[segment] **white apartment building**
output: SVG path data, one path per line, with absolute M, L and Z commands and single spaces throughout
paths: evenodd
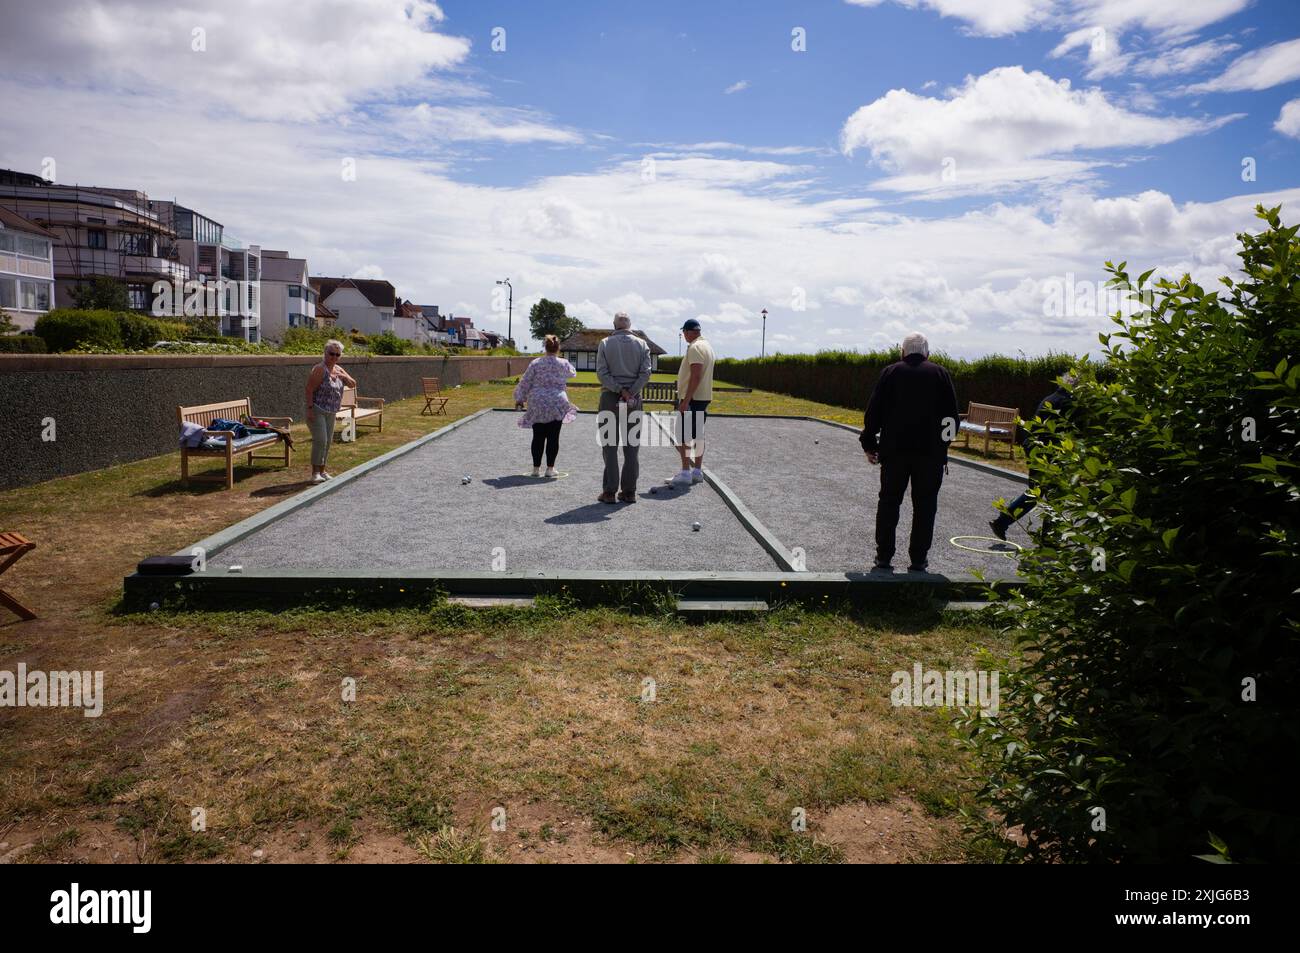
M 31 331 L 38 317 L 53 307 L 54 289 L 53 233 L 0 206 L 0 306 L 20 331 Z
M 263 250 L 261 257 L 261 331 L 264 339 L 279 342 L 287 329 L 300 327 L 313 328 L 317 326 L 317 296 L 308 275 L 307 259 L 290 257 L 285 250 Z
M 336 316 L 335 326 L 344 333 L 354 330 L 367 335 L 375 335 L 387 331 L 396 333 L 394 318 L 396 306 L 396 295 L 394 286 L 386 280 L 321 277 L 311 277 L 310 283 L 317 296 L 317 300 Z

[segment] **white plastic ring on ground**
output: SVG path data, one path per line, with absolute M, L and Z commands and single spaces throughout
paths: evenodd
M 970 535 L 971 536 L 955 536 L 950 539 L 950 543 L 960 549 L 990 555 L 999 555 L 1011 558 L 1017 558 L 1023 547 L 1016 543 L 1008 540 L 1002 540 L 995 537 Z M 1010 551 L 998 548 L 983 548 L 965 545 L 958 540 L 981 540 L 990 542 L 999 546 L 1006 546 L 1013 547 Z

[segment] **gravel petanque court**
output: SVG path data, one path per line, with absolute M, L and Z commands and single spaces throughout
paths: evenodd
M 803 548 L 807 571 L 869 571 L 875 558 L 875 512 L 880 482 L 880 467 L 868 464 L 855 432 L 814 421 L 795 419 L 709 417 L 704 467 L 718 476 L 788 549 Z M 1022 482 L 969 466 L 952 456 L 941 488 L 933 541 L 929 556 L 929 572 L 950 576 L 964 575 L 978 568 L 990 578 L 1014 578 L 1016 562 L 1001 552 L 1014 553 L 1014 542 L 1028 549 L 1030 542 L 1024 526 L 1034 515 L 1008 531 L 1008 544 L 993 538 L 987 522 L 996 515 L 991 505 L 997 497 L 1012 500 L 1026 488 Z M 896 536 L 895 575 L 903 575 L 908 563 L 907 547 L 911 524 L 910 492 L 902 504 Z M 953 536 L 959 544 L 986 551 L 972 552 L 950 542 Z
M 530 433 L 517 427 L 518 413 L 494 411 L 473 419 L 401 456 L 349 481 L 211 556 L 214 569 L 240 564 L 245 572 L 454 571 L 628 571 L 773 572 L 781 569 L 709 482 L 674 491 L 663 483 L 679 469 L 677 454 L 671 446 L 643 446 L 637 504 L 600 504 L 601 461 L 594 414 L 584 413 L 562 430 L 557 480 L 531 478 Z M 878 469 L 867 465 L 854 433 L 810 420 L 712 417 L 705 465 L 788 550 L 804 549 L 806 570 L 817 572 L 865 572 L 871 568 Z M 956 577 L 977 568 L 994 578 L 1014 577 L 1014 560 L 1001 555 L 963 550 L 948 541 L 954 536 L 986 537 L 963 541 L 977 549 L 998 546 L 987 529 L 995 497 L 1014 498 L 1022 483 L 953 462 L 943 485 L 929 570 Z M 911 502 L 905 501 L 900 520 L 896 576 L 905 568 Z M 1027 545 L 1025 533 L 1015 526 L 1009 538 Z
M 530 431 L 517 427 L 518 413 L 491 411 L 358 478 L 215 554 L 213 566 L 241 564 L 247 572 L 278 570 L 464 570 L 468 571 L 681 570 L 776 571 L 777 565 L 707 483 L 672 493 L 661 484 L 675 472 L 676 453 L 666 448 L 643 448 L 637 504 L 599 504 L 602 465 L 594 414 L 583 414 L 563 427 L 557 469 L 563 476 L 557 480 L 531 478 Z

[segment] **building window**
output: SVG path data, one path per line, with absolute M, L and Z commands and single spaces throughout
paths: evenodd
M 87 244 L 90 249 L 107 249 L 107 234 L 105 230 L 101 229 L 89 229 L 87 233 Z
M 19 286 L 20 310 L 33 311 L 48 311 L 50 302 L 50 289 L 48 284 L 41 282 L 20 281 Z
M 288 288 L 288 295 L 292 298 L 300 298 L 302 295 L 302 290 L 300 286 L 290 285 Z
M 12 279 L 0 278 L 0 308 L 17 309 L 16 286 L 16 282 Z
M 149 256 L 153 254 L 153 244 L 150 235 L 142 233 L 123 233 L 120 237 L 120 251 L 124 254 L 142 256 Z

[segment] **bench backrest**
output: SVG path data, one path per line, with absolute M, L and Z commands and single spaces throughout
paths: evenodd
M 187 407 L 178 406 L 178 425 L 187 422 L 194 423 L 207 428 L 214 419 L 221 418 L 239 420 L 242 415 L 251 415 L 250 398 Z
M 441 389 L 440 378 L 434 377 L 432 378 L 421 378 L 425 397 L 438 395 Z
M 340 409 L 355 407 L 357 403 L 357 388 L 345 387 L 341 398 Z
M 643 400 L 656 401 L 673 401 L 676 395 L 676 382 L 660 382 L 647 382 L 641 394 Z
M 971 402 L 968 407 L 967 422 L 979 424 L 1010 424 L 1015 422 L 1018 416 L 1018 409 Z

